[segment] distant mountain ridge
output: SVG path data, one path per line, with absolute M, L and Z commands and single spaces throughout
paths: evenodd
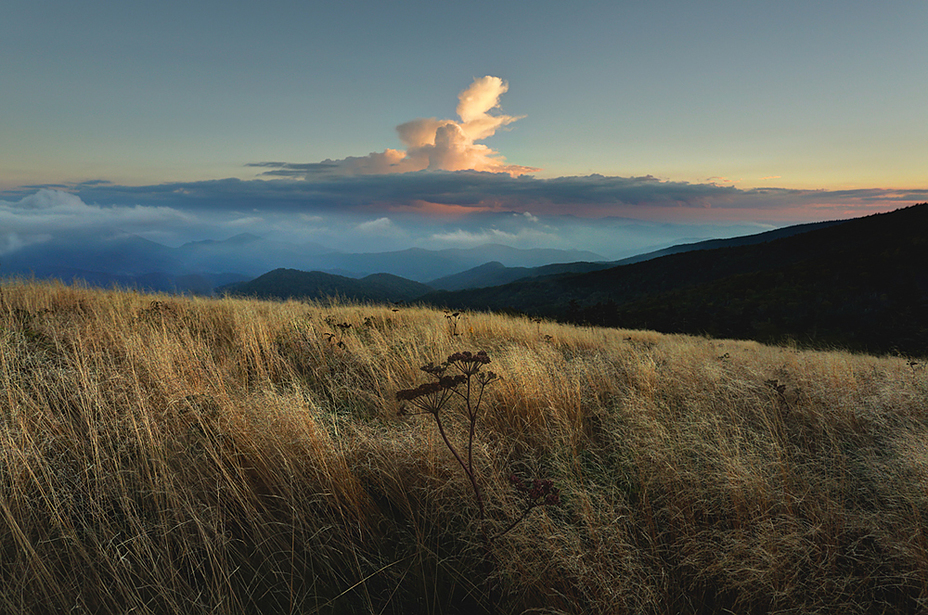
M 348 300 L 365 301 L 411 301 L 421 297 L 429 300 L 434 290 L 455 290 L 476 289 L 504 285 L 516 281 L 562 274 L 586 273 L 608 269 L 632 259 L 612 263 L 583 261 L 556 263 L 533 267 L 506 266 L 498 261 L 490 261 L 468 270 L 439 278 L 424 284 L 390 274 L 373 274 L 359 279 L 329 271 L 305 271 L 286 268 L 278 268 L 250 281 L 230 284 L 216 290 L 225 294 L 281 299 L 296 298 L 320 299 L 329 296 L 338 296 Z M 665 253 L 679 253 L 723 246 L 750 245 L 833 225 L 838 222 L 825 222 L 813 224 L 799 225 L 743 237 L 705 241 L 681 245 L 642 255 L 642 260 L 657 258 Z M 550 258 L 573 253 L 555 250 L 539 250 L 521 251 L 510 247 L 490 245 L 480 247 L 480 254 L 508 255 L 511 261 L 520 259 L 530 261 L 540 258 Z M 377 258 L 386 259 L 389 267 L 389 258 L 401 258 L 408 255 L 437 259 L 452 255 L 462 258 L 472 258 L 473 250 L 451 249 L 434 252 L 418 248 L 414 248 L 400 252 L 376 254 Z M 342 255 L 362 261 L 370 255 Z
M 507 267 L 497 261 L 492 261 L 466 271 L 430 281 L 428 285 L 434 289 L 443 290 L 464 290 L 470 288 L 482 288 L 502 285 L 524 279 L 564 273 L 582 273 L 604 269 L 615 265 L 610 263 L 600 262 L 593 263 L 584 261 L 567 263 L 558 263 L 536 267 Z
M 429 281 L 428 285 L 438 290 L 446 290 L 450 291 L 497 286 L 525 279 L 565 273 L 587 273 L 611 268 L 620 265 L 646 261 L 668 255 L 701 250 L 759 244 L 839 224 L 844 221 L 828 221 L 815 223 L 795 225 L 754 234 L 725 239 L 714 239 L 676 245 L 611 262 L 570 262 L 532 267 L 506 267 L 501 263 L 494 261 L 463 272 Z
M 816 345 L 835 345 L 872 352 L 900 351 L 928 357 L 928 226 L 928 203 L 886 213 L 825 225 L 805 232 L 752 245 L 689 251 L 587 273 L 559 275 L 526 279 L 497 287 L 427 294 L 421 301 L 457 309 L 510 310 L 582 323 L 775 341 L 790 338 Z
M 453 248 L 438 250 L 415 248 L 392 252 L 341 254 L 322 255 L 314 260 L 316 265 L 311 269 L 322 270 L 340 269 L 362 273 L 389 273 L 424 283 L 434 279 L 482 265 L 489 261 L 498 261 L 514 267 L 535 267 L 551 263 L 584 260 L 604 260 L 599 254 L 580 250 L 534 249 L 520 249 L 498 244 L 484 244 L 473 248 Z
M 420 248 L 372 254 L 342 254 L 308 243 L 303 254 L 293 246 L 244 234 L 222 241 L 191 242 L 175 249 L 132 235 L 114 236 L 86 244 L 80 237 L 26 247 L 4 257 L 2 274 L 34 271 L 37 277 L 80 279 L 102 286 L 116 284 L 148 290 L 210 294 L 219 286 L 224 293 L 267 298 L 317 298 L 336 296 L 349 300 L 379 302 L 415 301 L 446 308 L 521 312 L 571 322 L 772 341 L 793 340 L 817 346 L 836 346 L 871 352 L 898 352 L 928 357 L 928 239 L 928 203 L 850 220 L 796 226 L 742 237 L 684 244 L 610 263 L 597 259 L 598 255 L 579 251 L 523 250 L 490 244 L 470 249 L 425 250 Z M 188 272 L 185 267 L 218 267 L 247 261 L 255 267 L 257 253 L 295 257 L 331 266 L 328 271 L 278 266 L 250 280 L 238 272 Z M 414 272 L 415 280 L 389 272 L 392 268 Z M 362 276 L 357 271 L 368 266 L 381 272 Z
M 433 289 L 426 285 L 390 274 L 374 274 L 358 279 L 315 271 L 311 272 L 280 268 L 264 274 L 253 280 L 227 285 L 216 290 L 222 294 L 267 299 L 296 299 L 319 300 L 331 298 L 340 298 L 353 301 L 386 303 L 411 301 Z
M 80 279 L 95 285 L 109 286 L 113 284 L 153 291 L 186 292 L 193 288 L 183 280 L 185 276 L 199 276 L 206 286 L 199 282 L 194 286 L 208 295 L 214 285 L 254 278 L 278 268 L 318 271 L 359 278 L 375 273 L 388 273 L 422 282 L 466 270 L 492 260 L 518 267 L 532 267 L 565 261 L 603 258 L 595 253 L 580 250 L 518 249 L 492 243 L 465 249 L 428 250 L 421 248 L 375 253 L 341 253 L 315 243 L 293 244 L 243 233 L 227 239 L 190 242 L 173 248 L 133 235 L 119 234 L 108 237 L 71 235 L 29 245 L 3 256 L 0 274 L 33 276 L 37 278 L 57 278 L 69 282 Z
M 616 261 L 612 264 L 617 265 L 631 264 L 665 256 L 697 250 L 704 250 L 720 248 L 753 245 L 759 244 L 833 226 L 844 222 L 847 220 L 833 220 L 821 222 L 793 225 L 759 233 L 724 239 L 712 239 L 689 243 L 682 243 L 658 250 L 643 253 Z

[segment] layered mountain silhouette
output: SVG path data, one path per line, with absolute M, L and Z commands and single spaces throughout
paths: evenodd
M 835 223 L 764 243 L 684 252 L 587 273 L 573 273 L 527 279 L 496 287 L 453 292 L 437 292 L 420 298 L 424 302 L 456 309 L 513 311 L 571 322 L 752 339 L 777 343 L 786 339 L 821 347 L 836 346 L 871 352 L 897 352 L 925 356 L 928 350 L 928 203 L 886 213 Z
M 725 239 L 715 239 L 677 245 L 611 262 L 581 262 L 558 263 L 536 267 L 508 267 L 497 261 L 489 262 L 472 269 L 459 273 L 429 281 L 428 285 L 439 290 L 461 290 L 502 285 L 524 279 L 570 273 L 585 273 L 607 269 L 620 265 L 630 264 L 650 260 L 664 256 L 700 250 L 760 244 L 830 226 L 841 223 L 843 221 L 827 221 L 816 223 L 796 225 L 755 234 Z
M 888 213 L 850 220 L 796 226 L 751 236 L 687 244 L 637 257 L 624 264 L 583 261 L 534 267 L 508 267 L 496 261 L 431 281 L 428 286 L 393 276 L 369 276 L 359 280 L 317 272 L 275 270 L 249 283 L 232 285 L 226 289 L 231 293 L 280 298 L 337 296 L 362 301 L 415 301 L 444 308 L 516 312 L 568 322 L 782 342 L 787 340 L 818 347 L 837 347 L 879 353 L 895 352 L 928 357 L 928 258 L 928 203 Z
M 548 276 L 594 272 L 615 267 L 618 263 L 582 261 L 550 264 L 534 267 L 507 266 L 498 261 L 491 261 L 464 271 L 433 280 L 425 284 L 387 273 L 373 274 L 360 278 L 323 271 L 305 271 L 289 268 L 278 268 L 249 281 L 238 281 L 215 289 L 222 294 L 269 299 L 319 299 L 334 297 L 355 301 L 411 301 L 421 298 L 429 300 L 435 290 L 457 290 L 505 285 L 510 282 Z M 721 246 L 751 245 L 835 224 L 826 222 L 808 225 L 799 225 L 749 236 L 685 244 L 627 259 L 633 261 L 653 259 L 665 254 L 681 253 Z M 412 249 L 398 252 L 374 254 L 386 266 L 399 266 L 406 257 L 437 261 L 448 268 L 474 257 L 474 250 L 450 249 L 436 252 L 420 249 Z M 562 257 L 572 253 L 555 250 L 521 250 L 495 245 L 485 245 L 478 250 L 481 255 L 506 256 L 510 262 L 527 262 Z M 363 262 L 371 256 L 366 254 L 331 255 L 343 264 Z M 436 263 L 432 262 L 426 267 L 434 267 Z
M 149 290 L 211 294 L 219 287 L 223 293 L 266 298 L 322 298 L 334 296 L 349 300 L 377 302 L 413 301 L 454 309 L 509 311 L 575 323 L 754 339 L 767 342 L 790 340 L 807 345 L 928 357 L 928 203 L 857 219 L 794 226 L 755 235 L 680 245 L 610 263 L 587 251 L 522 250 L 496 245 L 434 251 L 418 249 L 369 254 L 343 254 L 312 244 L 298 246 L 244 234 L 222 241 L 192 242 L 174 249 L 129 234 L 91 241 L 80 237 L 28 246 L 3 258 L 3 274 L 17 273 Z M 279 265 L 255 270 L 271 260 Z
M 284 268 L 332 273 L 347 277 L 360 278 L 377 273 L 387 273 L 408 278 L 421 282 L 459 272 L 496 260 L 512 267 L 534 267 L 551 263 L 581 260 L 603 260 L 598 254 L 582 250 L 520 249 L 491 244 L 465 249 L 427 250 L 418 248 L 381 253 L 345 253 L 332 250 L 315 243 L 293 244 L 245 233 L 221 241 L 211 240 L 191 242 L 174 248 L 134 235 L 117 233 L 106 237 L 73 234 L 30 245 L 3 256 L 0 274 L 30 276 L 41 279 L 55 278 L 68 282 L 82 281 L 91 285 L 107 287 L 114 285 L 146 291 L 185 292 L 209 295 L 216 286 L 252 279 L 273 269 Z

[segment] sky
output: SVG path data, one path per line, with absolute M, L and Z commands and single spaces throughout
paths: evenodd
M 519 247 L 558 246 L 621 253 L 608 231 L 631 219 L 655 227 L 685 226 L 694 237 L 740 234 L 795 223 L 860 216 L 928 200 L 928 53 L 925 48 L 928 3 L 918 0 L 649 1 L 426 2 L 376 3 L 347 0 L 337 3 L 213 1 L 6 0 L 0 25 L 0 254 L 71 231 L 129 232 L 169 244 L 250 232 L 362 251 L 468 245 L 490 240 Z M 671 240 L 651 234 L 640 246 Z

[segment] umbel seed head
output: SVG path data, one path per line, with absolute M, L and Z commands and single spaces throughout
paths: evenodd
M 484 364 L 489 364 L 491 360 L 485 351 L 480 351 L 474 354 L 468 351 L 454 353 L 447 358 L 447 363 L 461 363 Z

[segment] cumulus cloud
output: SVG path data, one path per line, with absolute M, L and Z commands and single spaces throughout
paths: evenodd
M 460 93 L 456 111 L 460 120 L 429 118 L 418 118 L 400 125 L 395 129 L 406 150 L 390 149 L 365 156 L 303 164 L 280 162 L 254 163 L 248 166 L 268 168 L 262 175 L 280 177 L 302 177 L 372 175 L 421 171 L 455 171 L 468 170 L 504 173 L 514 176 L 535 172 L 537 168 L 507 164 L 504 157 L 494 150 L 479 142 L 491 136 L 500 129 L 524 117 L 493 113 L 500 105 L 500 98 L 508 89 L 508 84 L 498 77 L 486 76 L 475 80 L 470 86 Z

